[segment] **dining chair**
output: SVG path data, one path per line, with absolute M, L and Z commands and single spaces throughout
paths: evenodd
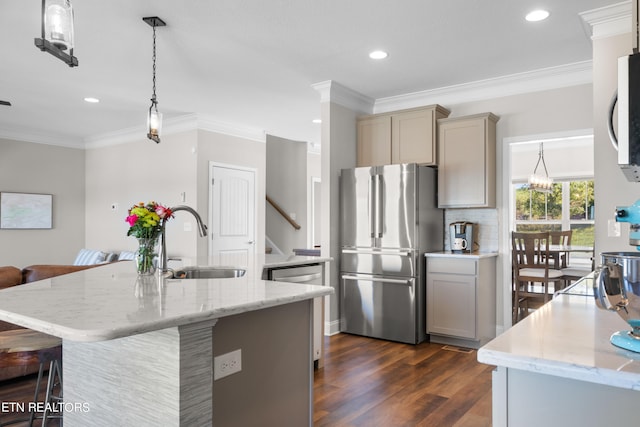
M 546 303 L 552 294 L 562 286 L 562 271 L 550 267 L 549 246 L 550 240 L 549 232 L 538 232 L 534 233 L 520 232 L 512 232 L 512 260 L 514 281 L 513 286 L 513 324 L 517 323 L 522 308 L 527 316 L 530 302 L 537 303 L 538 305 Z M 550 290 L 549 286 L 550 282 L 555 286 Z
M 569 246 L 571 243 L 572 234 L 572 230 L 566 230 L 562 231 L 549 231 L 550 241 L 551 245 L 556 245 Z M 557 258 L 553 258 L 555 263 L 553 267 L 557 269 L 566 268 L 569 262 L 569 252 L 564 252 L 558 254 Z

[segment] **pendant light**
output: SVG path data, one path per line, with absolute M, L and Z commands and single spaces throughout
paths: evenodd
M 532 190 L 545 193 L 552 193 L 553 179 L 549 177 L 544 158 L 543 147 L 542 141 L 539 146 L 539 152 L 538 161 L 535 167 L 533 174 L 529 176 L 528 185 L 529 183 L 529 189 Z M 543 176 L 537 174 L 537 170 L 541 162 L 544 168 L 545 175 Z
M 148 130 L 147 137 L 157 143 L 160 143 L 160 138 L 162 123 L 162 114 L 158 112 L 157 105 L 158 104 L 156 96 L 156 27 L 166 26 L 166 23 L 161 19 L 157 17 L 146 17 L 142 19 L 153 28 L 153 54 L 152 58 L 153 62 L 153 92 L 151 100 L 151 105 L 148 112 L 147 123 L 147 128 Z
M 42 0 L 41 34 L 41 38 L 34 38 L 35 45 L 42 51 L 46 51 L 72 67 L 78 66 L 78 59 L 73 56 L 74 42 L 73 13 L 73 9 L 70 0 Z

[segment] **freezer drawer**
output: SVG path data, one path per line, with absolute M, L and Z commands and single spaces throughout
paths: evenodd
M 364 273 L 381 276 L 394 276 L 411 277 L 418 276 L 421 271 L 420 269 L 424 261 L 417 251 L 407 250 L 383 250 L 375 248 L 343 248 L 341 256 L 341 269 L 343 272 L 360 273 Z
M 341 321 L 341 331 L 371 337 L 414 344 L 425 339 L 424 332 L 418 330 L 416 319 L 416 279 L 411 277 L 405 278 L 393 278 L 360 274 L 342 274 L 341 301 L 342 316 Z

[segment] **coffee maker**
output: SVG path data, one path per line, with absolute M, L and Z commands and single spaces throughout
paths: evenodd
M 472 252 L 474 247 L 474 224 L 466 221 L 458 221 L 450 224 L 450 230 L 449 234 L 450 240 L 450 245 L 452 252 L 461 253 Z

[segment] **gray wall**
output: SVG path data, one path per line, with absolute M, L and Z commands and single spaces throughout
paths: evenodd
M 213 329 L 213 351 L 215 357 L 241 348 L 242 355 L 242 371 L 214 382 L 213 391 L 214 410 L 213 425 L 230 427 L 237 426 L 293 427 L 311 425 L 309 417 L 312 408 L 309 393 L 312 388 L 312 364 L 310 326 L 311 319 L 310 312 L 312 300 L 221 318 Z
M 83 150 L 4 139 L 0 139 L 0 191 L 53 194 L 53 228 L 44 230 L 8 230 L 0 229 L 0 265 L 13 265 L 20 268 L 33 264 L 71 264 L 75 258 L 79 249 L 85 247 L 85 154 Z M 92 227 L 101 227 L 101 223 L 93 222 Z
M 614 220 L 615 205 L 630 205 L 640 197 L 640 184 L 628 182 L 617 165 L 617 153 L 609 141 L 606 122 L 608 115 L 608 106 L 612 96 L 617 87 L 617 58 L 631 53 L 631 33 L 611 37 L 594 39 L 593 44 L 594 82 L 593 88 L 594 98 L 593 106 L 594 122 L 594 157 L 599 160 L 595 164 L 595 243 L 596 262 L 599 262 L 599 253 L 607 251 L 634 251 L 633 247 L 628 245 L 629 224 L 621 223 L 621 237 L 609 237 L 607 231 L 608 220 Z
M 307 174 L 307 143 L 267 135 L 266 148 L 266 194 L 290 215 L 295 214 L 295 221 L 302 227 L 297 230 L 269 204 L 266 205 L 266 235 L 286 254 L 291 254 L 294 248 L 307 248 L 308 227 L 307 202 L 308 179 Z
M 321 150 L 322 172 L 322 225 L 321 253 L 323 257 L 332 257 L 334 261 L 329 264 L 329 282 L 336 292 L 329 297 L 329 307 L 325 323 L 329 322 L 329 327 L 325 329 L 325 333 L 334 333 L 339 331 L 339 294 L 340 289 L 339 270 L 340 248 L 340 175 L 341 169 L 354 167 L 356 163 L 356 123 L 357 115 L 355 111 L 334 102 L 322 102 L 321 107 L 322 121 Z

